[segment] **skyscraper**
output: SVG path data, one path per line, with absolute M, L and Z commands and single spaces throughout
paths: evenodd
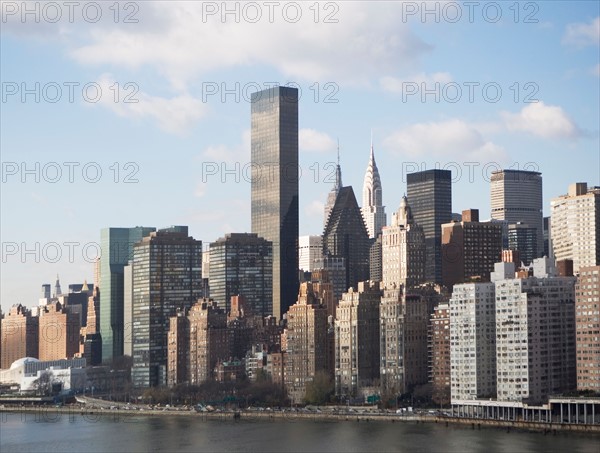
M 226 314 L 230 311 L 230 297 L 242 294 L 249 303 L 253 313 L 262 317 L 272 315 L 273 283 L 272 273 L 273 268 L 272 243 L 252 233 L 231 233 L 210 244 L 210 263 L 211 269 L 209 283 L 211 297 L 220 308 L 224 309 Z
M 132 277 L 133 281 L 133 333 L 133 355 L 132 382 L 137 387 L 147 387 L 167 384 L 167 335 L 170 317 L 175 316 L 178 309 L 188 309 L 201 296 L 202 290 L 201 286 L 202 242 L 187 235 L 187 227 L 173 227 L 152 233 L 134 246 Z
M 346 266 L 346 278 L 344 292 L 351 286 L 356 289 L 358 282 L 369 280 L 369 262 L 370 242 L 366 228 L 352 188 L 348 186 L 340 189 L 323 235 L 323 251 L 324 257 L 333 257 L 344 258 Z
M 252 168 L 251 191 L 251 231 L 273 243 L 273 315 L 279 319 L 295 301 L 298 288 L 298 256 L 297 245 L 299 230 L 298 196 L 299 192 L 298 155 L 298 89 L 289 87 L 276 87 L 253 93 L 251 97 L 251 154 Z
M 415 222 L 422 227 L 425 236 L 426 250 L 425 279 L 430 282 L 442 283 L 441 225 L 452 221 L 452 200 L 451 171 L 447 170 L 433 169 L 407 175 L 407 196 Z
M 123 356 L 124 328 L 124 267 L 133 256 L 133 246 L 149 233 L 156 230 L 151 227 L 135 227 L 133 228 L 106 228 L 101 230 L 101 245 L 102 255 L 99 266 L 100 286 L 100 331 L 102 338 L 102 360 L 110 360 L 114 357 Z
M 386 216 L 384 207 L 382 204 L 382 187 L 379 172 L 375 160 L 373 146 L 371 142 L 370 158 L 364 178 L 363 187 L 362 207 L 361 209 L 368 232 L 369 238 L 374 239 L 378 236 L 381 231 L 382 227 L 386 225 Z
M 402 285 L 406 288 L 412 288 L 425 281 L 425 238 L 423 230 L 414 220 L 407 198 L 403 197 L 397 212 L 392 214 L 392 224 L 383 228 L 382 233 L 382 279 L 385 285 L 390 287 L 394 284 L 398 286 Z
M 517 170 L 502 170 L 491 173 L 491 218 L 497 220 L 503 220 L 513 223 L 521 222 L 536 229 L 537 246 L 535 258 L 542 256 L 544 250 L 543 231 L 543 217 L 542 178 L 540 172 Z
M 328 195 L 327 201 L 325 205 L 324 212 L 324 228 L 326 227 L 329 217 L 335 203 L 337 196 L 342 185 L 342 180 L 340 163 L 339 142 L 338 147 L 337 162 L 335 180 L 334 185 Z
M 322 236 L 313 235 L 309 236 L 299 236 L 299 268 L 307 272 L 311 272 L 315 267 L 315 260 L 319 261 L 322 257 Z

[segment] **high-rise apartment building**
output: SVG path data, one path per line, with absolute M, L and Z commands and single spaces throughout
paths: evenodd
M 345 291 L 352 286 L 356 289 L 358 282 L 369 280 L 369 255 L 371 242 L 353 191 L 352 187 L 348 186 L 340 189 L 323 235 L 323 253 L 325 257 L 344 258 L 346 269 Z
M 188 236 L 187 227 L 173 227 L 152 233 L 134 246 L 133 261 L 133 356 L 132 381 L 135 387 L 149 387 L 167 384 L 167 334 L 169 327 L 169 319 L 176 314 L 178 309 L 188 309 L 201 296 L 201 276 L 202 242 Z
M 38 358 L 39 346 L 39 318 L 32 315 L 31 311 L 22 305 L 18 304 L 12 306 L 1 321 L 0 363 L 0 369 L 8 369 L 14 361 L 25 357 Z
M 549 395 L 556 395 L 566 391 L 574 390 L 576 386 L 575 371 L 575 278 L 550 276 L 542 278 L 535 276 L 529 278 L 500 280 L 495 282 L 496 326 L 495 330 L 497 386 L 497 400 L 502 401 L 524 402 L 532 404 L 546 403 Z
M 536 236 L 537 242 L 535 258 L 542 256 L 544 248 L 543 233 L 543 216 L 542 177 L 540 172 L 507 169 L 492 172 L 491 179 L 491 219 L 502 220 L 512 223 L 522 222 L 536 229 Z
M 366 170 L 363 184 L 362 205 L 361 211 L 368 231 L 369 238 L 374 239 L 380 234 L 381 230 L 386 224 L 386 218 L 385 209 L 382 203 L 382 185 L 378 169 L 375 160 L 373 146 L 371 143 L 370 159 Z
M 219 360 L 228 360 L 230 351 L 229 333 L 227 326 L 227 316 L 224 310 L 218 307 L 215 301 L 207 299 L 200 299 L 189 308 L 179 311 L 170 318 L 170 327 L 168 335 L 168 363 L 167 382 L 169 386 L 184 383 L 199 385 L 213 377 L 213 371 Z
M 425 384 L 428 380 L 428 363 L 427 359 L 428 335 L 428 321 L 429 315 L 427 301 L 417 294 L 407 294 L 403 287 L 392 287 L 384 289 L 380 307 L 380 380 L 383 391 L 390 395 L 398 396 L 413 390 L 416 385 Z
M 435 403 L 442 404 L 450 404 L 451 369 L 450 348 L 450 315 L 448 303 L 442 302 L 435 306 L 434 310 L 431 316 L 429 327 L 429 376 L 432 387 L 432 399 Z
M 576 345 L 577 367 L 577 390 L 589 390 L 600 393 L 600 338 L 599 334 L 600 326 L 600 266 L 591 266 L 589 267 L 580 267 L 578 279 L 576 285 Z
M 357 292 L 352 288 L 343 294 L 336 311 L 335 330 L 335 389 L 337 396 L 354 397 L 362 393 L 362 389 L 374 386 L 380 375 L 380 310 L 381 292 L 379 282 L 359 282 Z
M 495 288 L 494 283 L 464 283 L 455 285 L 449 302 L 450 316 L 450 350 L 451 372 L 451 401 L 470 400 L 481 398 L 492 398 L 496 396 L 496 353 Z
M 446 223 L 441 226 L 442 234 L 442 270 L 443 284 L 449 288 L 454 284 L 466 282 L 473 278 L 477 278 L 483 281 L 489 281 L 490 274 L 494 269 L 494 264 L 501 259 L 502 247 L 502 226 L 495 222 L 479 222 L 479 213 L 477 209 L 463 210 L 461 222 Z
M 156 228 L 149 227 L 135 227 L 133 228 L 105 228 L 101 230 L 101 244 L 102 256 L 99 263 L 98 270 L 99 281 L 94 282 L 100 285 L 100 331 L 103 343 L 102 352 L 103 360 L 108 361 L 123 355 L 124 341 L 124 297 L 123 268 L 133 256 L 133 246 Z
M 415 222 L 422 227 L 425 236 L 426 258 L 425 279 L 431 282 L 442 283 L 442 277 L 441 225 L 452 221 L 452 202 L 451 171 L 447 170 L 433 169 L 407 175 L 407 196 Z
M 273 289 L 273 247 L 272 243 L 252 233 L 231 233 L 210 244 L 210 273 L 209 284 L 211 297 L 227 314 L 230 309 L 230 301 L 232 296 L 242 294 L 250 305 L 253 313 L 262 317 L 270 315 L 272 311 Z
M 581 267 L 600 265 L 600 187 L 588 188 L 586 183 L 576 183 L 569 186 L 568 194 L 551 200 L 551 242 L 554 256 L 557 261 L 568 259 L 573 260 L 573 272 L 577 274 Z
M 426 241 L 423 229 L 415 222 L 406 195 L 401 201 L 398 211 L 392 215 L 391 225 L 383 228 L 381 240 L 382 256 L 382 282 L 388 287 L 395 285 L 399 287 L 412 288 L 424 282 L 425 278 L 426 250 L 425 246 Z
M 73 358 L 79 352 L 80 346 L 80 319 L 79 314 L 69 311 L 67 307 L 63 306 L 60 302 L 56 301 L 48 304 L 40 308 L 39 325 L 39 359 L 42 361 L 48 361 Z
M 285 378 L 285 384 L 289 395 L 294 403 L 302 403 L 306 393 L 306 387 L 318 371 L 327 372 L 327 309 L 313 289 L 312 283 L 306 282 L 301 284 L 297 303 L 289 308 L 287 315 Z
M 274 316 L 279 319 L 295 301 L 298 288 L 298 256 L 297 243 L 299 234 L 299 215 L 298 117 L 298 89 L 289 87 L 275 87 L 251 94 L 251 154 L 252 168 L 251 191 L 251 231 L 271 242 L 273 246 L 273 300 L 272 307 Z

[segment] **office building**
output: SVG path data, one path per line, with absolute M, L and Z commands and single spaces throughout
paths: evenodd
M 315 261 L 322 259 L 323 247 L 322 236 L 315 235 L 307 236 L 299 236 L 299 269 L 300 269 L 306 272 L 311 272 L 315 267 Z
M 299 192 L 298 139 L 298 90 L 290 87 L 275 87 L 251 94 L 251 158 L 252 164 L 251 187 L 251 231 L 273 244 L 273 301 L 272 305 L 273 315 L 279 319 L 295 301 L 298 288 L 298 252 L 297 246 L 299 227 L 298 196 Z
M 201 270 L 202 242 L 188 236 L 187 227 L 172 227 L 151 233 L 134 246 L 133 261 L 133 316 L 133 356 L 132 379 L 133 385 L 137 387 L 149 387 L 167 385 L 167 334 L 169 327 L 169 319 L 180 310 L 189 308 L 201 296 Z
M 370 242 L 366 228 L 352 188 L 348 186 L 340 189 L 323 235 L 323 253 L 325 257 L 343 258 L 346 268 L 345 291 L 351 287 L 356 289 L 358 282 L 369 280 L 369 262 Z
M 99 263 L 97 274 L 99 278 L 95 283 L 99 284 L 101 301 L 100 306 L 100 330 L 103 342 L 102 353 L 103 360 L 108 361 L 123 355 L 124 339 L 124 297 L 123 268 L 133 256 L 133 246 L 156 228 L 148 227 L 135 227 L 133 228 L 105 228 L 101 230 L 101 244 L 102 256 Z
M 375 160 L 373 146 L 371 143 L 370 157 L 368 165 L 366 170 L 363 184 L 362 205 L 361 211 L 368 231 L 369 238 L 374 239 L 380 234 L 381 230 L 386 224 L 386 216 L 384 207 L 382 204 L 382 185 L 378 169 Z
M 443 284 L 449 288 L 458 283 L 463 283 L 476 279 L 480 281 L 489 281 L 490 274 L 494 269 L 494 264 L 501 259 L 502 247 L 502 228 L 497 222 L 479 222 L 479 213 L 477 209 L 464 210 L 461 222 L 446 223 L 441 226 L 442 234 L 442 268 Z
M 535 258 L 542 256 L 544 248 L 543 237 L 543 216 L 542 177 L 540 172 L 507 169 L 492 172 L 491 179 L 491 218 L 497 220 L 503 220 L 511 224 L 520 222 L 528 225 L 536 230 L 537 245 Z
M 339 192 L 342 186 L 342 179 L 340 163 L 339 144 L 338 142 L 338 149 L 336 170 L 335 177 L 334 185 L 328 194 L 327 200 L 324 209 L 324 228 L 326 227 L 331 212 L 335 204 L 336 199 Z
M 452 199 L 451 172 L 447 170 L 432 169 L 407 175 L 407 198 L 410 205 L 414 221 L 423 228 L 425 239 L 426 264 L 425 273 L 425 280 L 442 284 L 441 225 L 452 221 Z
M 518 251 L 520 259 L 524 266 L 528 266 L 532 264 L 537 254 L 537 233 L 538 233 L 537 229 L 526 224 L 519 222 L 515 224 L 508 224 L 507 228 L 508 242 L 508 249 Z
M 232 296 L 240 294 L 244 296 L 251 308 L 252 312 L 261 317 L 270 315 L 272 311 L 273 289 L 273 244 L 253 233 L 231 233 L 210 244 L 210 273 L 209 284 L 211 297 L 227 314 L 230 309 L 230 301 Z

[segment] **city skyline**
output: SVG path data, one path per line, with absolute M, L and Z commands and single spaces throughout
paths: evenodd
M 340 143 L 340 161 L 345 183 L 360 193 L 372 129 L 385 206 L 394 211 L 406 190 L 406 173 L 441 167 L 453 171 L 452 212 L 478 208 L 482 220 L 490 218 L 490 188 L 486 175 L 497 169 L 526 169 L 543 173 L 543 215 L 550 216 L 550 200 L 567 193 L 568 186 L 576 181 L 598 186 L 598 10 L 594 2 L 543 2 L 535 12 L 520 4 L 519 15 L 502 3 L 502 19 L 496 22 L 476 10 L 471 22 L 465 5 L 460 23 L 452 23 L 442 7 L 438 24 L 432 14 L 423 21 L 419 14 L 409 16 L 401 4 L 339 4 L 335 15 L 321 4 L 318 24 L 313 19 L 314 11 L 304 7 L 302 21 L 295 25 L 276 14 L 273 27 L 256 27 L 248 21 L 235 25 L 235 35 L 220 42 L 219 34 L 233 24 L 205 16 L 192 3 L 169 6 L 154 2 L 141 4 L 136 24 L 124 24 L 125 10 L 116 25 L 108 8 L 97 25 L 79 18 L 72 24 L 65 19 L 57 24 L 28 22 L 9 16 L 2 28 L 2 148 L 3 178 L 1 227 L 3 244 L 1 305 L 4 313 L 14 304 L 37 305 L 40 284 L 53 282 L 57 272 L 64 283 L 93 282 L 93 263 L 82 258 L 83 245 L 100 242 L 100 229 L 110 227 L 189 225 L 191 236 L 207 244 L 231 232 L 250 232 L 250 183 L 244 179 L 243 167 L 250 162 L 249 102 L 244 97 L 271 82 L 296 82 L 303 90 L 299 101 L 300 235 L 322 233 L 323 208 L 335 179 L 336 137 Z M 98 83 L 111 98 L 95 103 L 83 100 L 79 88 L 75 100 L 69 103 L 66 83 Z M 182 48 L 179 61 L 172 50 L 177 43 L 173 18 L 181 12 L 187 15 L 177 26 L 207 46 Z M 15 85 L 40 83 L 39 103 L 31 93 L 22 103 L 20 94 L 10 95 Z M 121 46 L 121 53 L 106 52 L 119 40 L 132 43 L 137 40 L 157 49 L 153 56 L 133 44 Z M 484 99 L 481 87 L 490 83 L 500 85 L 503 95 L 492 103 L 494 85 Z M 294 36 L 295 26 L 308 26 L 311 38 Z M 433 88 L 439 83 L 439 100 L 434 93 L 422 98 L 421 87 Z M 330 40 L 337 51 L 318 50 L 318 42 Z M 55 94 L 53 82 L 62 87 L 62 100 L 49 102 Z M 62 257 L 55 262 L 50 244 L 59 244 Z M 283 34 L 291 41 L 289 49 L 276 43 Z M 383 43 L 379 53 L 370 45 L 360 47 L 361 37 L 365 43 Z M 238 90 L 239 98 L 229 93 L 222 102 L 223 88 Z M 462 98 L 452 103 L 457 84 L 462 90 Z M 20 173 L 23 162 L 38 175 Z M 134 105 L 122 102 L 129 94 L 140 101 Z M 68 259 L 69 243 L 74 241 L 74 260 Z M 474 88 L 474 101 L 468 102 L 469 82 Z M 5 248 L 13 244 L 20 248 L 14 256 Z M 96 167 L 103 176 L 93 184 Z M 570 165 L 555 164 L 568 156 Z M 89 163 L 86 178 L 80 171 Z M 234 43 L 240 49 L 225 52 Z

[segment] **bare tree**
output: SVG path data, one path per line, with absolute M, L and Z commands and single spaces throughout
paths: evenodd
M 50 396 L 52 389 L 52 385 L 54 378 L 53 372 L 45 370 L 47 371 L 42 371 L 40 375 L 37 379 L 33 381 L 32 386 L 35 391 L 37 395 L 44 396 Z

